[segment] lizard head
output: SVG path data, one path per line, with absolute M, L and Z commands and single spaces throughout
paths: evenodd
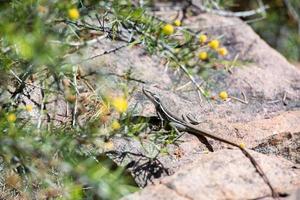
M 151 90 L 144 87 L 142 89 L 143 92 L 152 103 L 156 105 L 159 105 L 161 101 L 160 100 L 159 96 L 153 92 Z

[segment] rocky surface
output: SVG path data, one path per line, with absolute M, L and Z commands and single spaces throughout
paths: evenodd
M 270 197 L 269 189 L 256 172 L 253 167 L 240 151 L 234 150 L 221 150 L 216 152 L 200 156 L 192 163 L 183 167 L 170 177 L 167 177 L 152 186 L 147 187 L 140 192 L 122 199 L 266 199 Z M 300 175 L 299 168 L 295 168 L 294 164 L 278 157 L 272 156 L 268 156 L 254 152 L 251 152 L 264 170 L 275 188 L 282 196 L 294 189 L 295 186 L 300 184 Z
M 248 25 L 235 18 L 229 18 L 208 14 L 200 14 L 183 22 L 185 26 L 197 32 L 201 31 L 213 36 L 222 35 L 222 41 L 230 51 L 229 60 L 237 57 L 241 62 L 233 66 L 229 71 L 224 68 L 208 71 L 207 85 L 211 90 L 213 95 L 217 95 L 221 90 L 227 90 L 232 98 L 225 102 L 217 100 L 200 103 L 196 93 L 191 85 L 182 89 L 177 89 L 189 81 L 180 70 L 168 68 L 163 60 L 156 56 L 149 56 L 142 46 L 128 47 L 123 48 L 110 55 L 104 55 L 81 63 L 82 68 L 88 72 L 96 70 L 98 74 L 108 76 L 114 80 L 109 83 L 115 86 L 124 81 L 124 76 L 127 75 L 127 86 L 134 90 L 130 100 L 132 112 L 136 115 L 146 117 L 152 116 L 156 114 L 153 106 L 140 91 L 143 85 L 151 86 L 162 98 L 169 109 L 175 114 L 192 113 L 203 122 L 199 126 L 223 137 L 238 142 L 245 142 L 248 147 L 256 151 L 251 152 L 261 165 L 274 186 L 281 194 L 283 198 L 300 187 L 299 151 L 300 113 L 300 71 L 258 37 Z M 228 145 L 208 139 L 215 152 L 208 152 L 208 148 L 193 135 L 184 135 L 178 143 L 167 146 L 168 153 L 156 156 L 158 152 L 150 139 L 156 134 L 145 131 L 141 135 L 141 140 L 117 136 L 113 139 L 114 149 L 108 153 L 118 164 L 125 166 L 130 170 L 139 185 L 146 188 L 140 192 L 129 196 L 123 199 L 245 199 L 270 198 L 270 190 L 255 171 L 249 160 L 236 149 L 228 150 Z M 113 43 L 109 40 L 102 41 L 83 51 L 83 58 L 90 58 L 121 45 L 117 42 Z M 243 98 L 242 92 L 247 99 L 247 103 L 236 101 L 234 97 Z M 93 82 L 95 88 L 101 88 L 102 82 Z M 202 81 L 202 77 L 196 77 L 197 81 Z M 73 60 L 81 60 L 82 56 Z
M 295 163 L 300 164 L 300 134 L 299 132 L 293 133 L 288 132 L 284 132 L 279 134 L 271 136 L 261 141 L 259 145 L 252 149 L 265 154 L 271 154 L 281 156 Z

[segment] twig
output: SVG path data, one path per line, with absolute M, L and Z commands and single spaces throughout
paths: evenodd
M 165 72 L 166 73 L 168 71 L 169 65 L 170 62 L 168 60 L 165 65 L 164 73 Z
M 196 81 L 194 78 L 188 71 L 184 65 L 178 63 L 179 66 L 189 78 L 193 83 L 196 86 L 198 95 L 200 100 L 200 106 L 203 101 L 202 98 L 202 93 L 203 95 L 205 94 L 203 89 L 201 87 Z
M 197 88 L 197 92 L 200 102 L 200 106 L 203 101 L 202 99 L 202 95 L 205 96 L 205 93 L 202 87 L 197 82 L 194 78 L 188 71 L 186 67 L 184 65 L 180 64 L 173 52 L 171 48 L 168 46 L 164 44 L 162 44 L 165 49 L 168 50 L 168 51 L 171 55 L 172 62 L 173 61 L 179 66 L 192 82 L 195 86 Z M 211 103 L 210 105 L 212 106 Z
M 98 37 L 87 41 L 81 42 L 64 42 L 56 40 L 52 40 L 49 42 L 56 44 L 65 44 L 70 46 L 79 47 L 87 45 L 87 46 L 92 45 L 107 37 L 108 35 L 108 33 L 106 33 L 103 35 Z
M 30 83 L 28 83 L 22 80 L 14 71 L 10 69 L 10 73 L 16 78 L 19 83 L 27 85 L 40 89 L 47 91 L 49 91 L 55 93 L 60 93 L 60 94 L 62 93 L 54 90 L 44 88 L 40 86 L 35 85 Z
M 25 82 L 28 77 L 30 76 L 32 70 L 32 66 L 34 65 L 30 65 L 29 68 L 29 70 L 22 74 L 22 76 L 20 79 L 14 72 L 13 74 L 17 79 L 20 83 L 20 86 L 17 88 L 15 90 L 11 96 L 11 98 L 16 99 L 19 94 L 23 92 L 23 91 L 26 87 L 26 86 Z M 13 72 L 12 70 L 11 72 Z
M 300 16 L 292 5 L 289 0 L 284 0 L 284 2 L 289 12 L 296 21 L 297 21 L 298 25 L 298 34 L 300 34 Z
M 268 101 L 267 104 L 275 104 L 278 103 L 283 101 L 279 99 L 278 99 L 276 100 Z
M 258 5 L 260 8 L 264 7 L 264 4 L 262 0 L 257 0 Z M 265 9 L 262 13 L 262 17 L 265 18 L 266 16 L 266 11 Z M 268 6 L 268 5 L 267 4 L 267 6 Z M 268 8 L 267 7 L 267 9 L 268 9 Z
M 42 120 L 43 113 L 45 105 L 44 102 L 45 98 L 44 100 L 45 97 L 42 89 L 41 88 L 41 93 L 42 97 L 40 107 L 40 113 L 38 119 L 37 129 L 39 130 L 41 128 Z
M 176 88 L 175 89 L 176 91 L 181 90 L 186 87 L 192 83 L 193 82 L 189 81 L 183 85 Z
M 243 90 L 241 93 L 243 97 L 245 102 L 248 102 L 246 94 L 245 94 Z
M 249 103 L 245 100 L 243 100 L 239 98 L 232 96 L 230 96 L 230 98 L 245 104 L 247 104 Z
M 81 24 L 77 22 L 68 20 L 58 20 L 55 22 L 62 22 L 68 24 L 66 25 L 70 25 L 70 24 L 79 28 L 84 28 L 89 30 L 100 31 L 107 33 L 108 33 L 108 37 L 112 37 L 113 33 L 112 29 L 109 27 L 98 27 L 93 25 L 86 22 L 84 23 L 86 24 Z M 127 37 L 126 39 L 122 38 L 122 33 L 121 31 L 118 35 L 114 35 L 114 39 L 117 40 L 125 42 L 129 42 L 128 41 Z
M 264 5 L 254 10 L 245 11 L 235 12 L 228 11 L 216 9 L 212 9 L 204 6 L 200 4 L 198 5 L 193 4 L 193 6 L 201 10 L 206 12 L 223 16 L 230 17 L 248 17 L 262 13 L 265 13 L 265 10 L 269 8 L 269 6 L 268 5 Z
M 232 74 L 232 71 L 231 70 L 235 65 L 239 57 L 239 53 L 235 55 L 237 56 L 234 57 L 234 59 L 229 67 L 226 67 L 228 72 Z
M 83 79 L 83 81 L 90 90 L 94 93 L 95 93 L 95 90 L 91 85 L 86 79 Z
M 248 104 L 249 103 L 246 96 L 244 92 L 242 91 L 241 93 L 243 97 L 243 99 L 237 98 L 239 97 L 229 96 L 230 98 L 245 104 Z
M 283 104 L 286 105 L 287 105 L 287 101 L 286 100 L 287 96 L 287 92 L 284 92 L 284 94 L 282 100 Z
M 73 109 L 72 118 L 72 125 L 74 128 L 76 124 L 76 120 L 77 108 L 78 100 L 77 98 L 79 94 L 79 92 L 77 86 L 77 71 L 78 67 L 74 67 L 75 69 L 73 75 L 73 84 L 76 91 L 75 98 L 75 104 Z
M 125 79 L 125 80 L 134 81 L 136 82 L 145 84 L 146 82 L 144 80 L 138 79 L 131 77 L 126 74 L 122 74 L 112 73 L 108 73 L 105 75 L 111 75 L 119 77 Z
M 75 64 L 79 64 L 85 62 L 89 60 L 96 59 L 94 58 L 100 57 L 107 54 L 113 53 L 121 49 L 130 45 L 132 43 L 127 43 L 125 44 L 124 44 L 118 47 L 108 50 L 106 50 L 102 53 L 92 56 L 88 58 L 84 59 L 81 61 Z

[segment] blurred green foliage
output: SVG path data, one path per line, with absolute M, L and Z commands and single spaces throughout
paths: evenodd
M 72 5 L 66 1 L 52 1 L 50 4 L 49 1 L 37 1 L 26 0 L 22 1 L 7 1 L 7 3 L 1 3 L 0 8 L 1 9 L 0 16 L 1 19 L 0 24 L 0 33 L 2 36 L 1 45 L 2 49 L 6 47 L 12 47 L 6 50 L 6 55 L 16 59 L 14 61 L 29 62 L 36 65 L 54 65 L 60 57 L 54 56 L 59 54 L 63 49 L 62 47 L 53 46 L 48 40 L 66 36 L 67 34 L 66 30 L 61 30 L 53 26 L 52 22 L 55 20 L 66 16 L 66 11 L 67 7 Z
M 300 61 L 300 4 L 299 0 L 263 0 L 263 3 L 271 7 L 266 11 L 266 17 L 250 24 L 254 29 L 264 40 L 290 60 L 295 61 Z M 230 4 L 225 7 L 235 11 L 248 10 L 255 9 L 259 7 L 258 1 L 248 0 L 232 0 Z
M 25 86 L 23 82 L 28 82 L 28 77 L 46 70 L 46 79 L 55 80 L 56 84 L 43 80 L 45 92 L 55 89 L 58 95 L 61 91 L 60 79 L 64 77 L 72 78 L 73 73 L 63 57 L 74 50 L 73 46 L 67 45 L 67 41 L 78 37 L 80 30 L 74 30 L 63 22 L 68 20 L 68 9 L 73 8 L 79 9 L 81 18 L 100 7 L 99 1 L 42 0 L 38 1 L 28 0 L 13 0 L 0 2 L 0 69 L 1 73 L 0 104 L 0 156 L 1 160 L 0 179 L 2 192 L 0 198 L 9 199 L 19 196 L 29 199 L 118 199 L 122 196 L 137 190 L 136 186 L 130 176 L 124 174 L 124 169 L 117 167 L 107 158 L 103 159 L 101 150 L 96 148 L 90 150 L 90 146 L 94 146 L 95 138 L 100 138 L 103 129 L 94 130 L 94 126 L 88 125 L 81 127 L 73 127 L 69 126 L 61 127 L 50 124 L 48 128 L 43 126 L 37 128 L 37 124 L 29 122 L 24 116 L 14 94 L 18 89 L 21 94 Z M 12 79 L 12 73 L 19 74 L 20 83 L 16 85 L 8 80 Z M 12 92 L 11 87 L 17 87 L 16 91 Z
M 54 190 L 58 190 L 57 197 L 64 197 L 61 199 L 88 199 L 94 196 L 103 199 L 118 199 L 120 196 L 137 190 L 128 184 L 133 182 L 124 176 L 123 169 L 113 167 L 113 163 L 106 159 L 100 158 L 98 153 L 89 151 L 87 155 L 86 145 L 92 144 L 92 138 L 88 138 L 83 142 L 81 137 L 83 137 L 82 131 L 57 129 L 53 129 L 50 131 L 36 129 L 28 127 L 25 130 L 21 123 L 17 123 L 9 122 L 3 112 L 0 117 L 0 147 L 1 157 L 4 161 L 5 169 L 0 171 L 3 183 L 15 190 L 22 195 L 26 194 L 31 199 L 45 199 L 50 197 L 41 198 L 45 191 Z M 14 171 L 17 170 L 18 174 L 24 181 L 20 180 L 13 185 L 9 183 L 10 170 Z M 26 190 L 21 189 L 26 187 Z

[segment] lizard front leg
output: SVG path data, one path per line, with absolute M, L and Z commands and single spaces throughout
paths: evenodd
M 159 128 L 163 129 L 164 127 L 164 119 L 161 115 L 160 112 L 157 112 L 157 116 L 159 117 L 161 123 L 161 127 Z
M 184 132 L 180 132 L 178 129 L 182 130 L 180 131 L 185 131 L 185 126 L 182 125 L 175 122 L 171 122 L 169 123 L 170 127 L 174 129 L 178 135 L 173 141 L 174 142 L 175 142 L 181 137 L 186 133 Z

